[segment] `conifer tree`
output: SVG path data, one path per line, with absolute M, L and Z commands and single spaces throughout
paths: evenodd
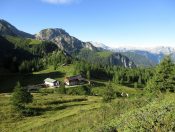
M 16 110 L 23 110 L 25 107 L 25 105 L 32 102 L 33 96 L 29 93 L 31 92 L 26 91 L 28 90 L 22 87 L 21 86 L 19 82 L 18 82 L 16 86 L 15 87 L 14 91 L 12 95 L 12 99 L 11 97 L 12 101 L 12 104 Z
M 146 88 L 146 90 L 151 91 L 149 92 L 153 92 L 155 90 L 157 91 L 158 90 L 162 92 L 169 91 L 169 90 L 174 91 L 175 86 L 174 71 L 174 65 L 172 61 L 170 56 L 166 56 L 158 66 L 157 66 L 155 74 L 153 78 L 149 82 Z

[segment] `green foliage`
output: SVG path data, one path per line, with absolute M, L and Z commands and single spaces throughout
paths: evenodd
M 119 53 L 114 53 L 110 51 L 93 51 L 85 49 L 84 49 L 79 52 L 79 53 L 76 57 L 89 63 L 90 63 L 103 66 L 109 66 L 114 65 L 119 66 L 123 66 L 125 65 L 129 67 L 129 63 L 134 65 L 130 65 L 131 67 L 135 67 L 135 66 L 127 57 L 122 55 Z M 125 60 L 125 64 L 124 65 L 123 60 Z
M 108 51 L 103 51 L 101 52 L 97 52 L 97 55 L 101 57 L 105 57 L 103 58 L 108 57 L 112 55 L 112 52 Z
M 128 86 L 132 84 L 136 84 L 136 83 L 144 85 L 142 86 L 146 85 L 147 81 L 153 76 L 153 70 L 155 69 L 151 68 L 153 69 L 149 68 L 135 68 L 129 69 L 131 68 L 114 67 L 113 70 L 113 82 L 117 84 L 122 84 Z
M 34 59 L 33 60 L 27 61 L 26 60 L 22 62 L 20 66 L 19 67 L 19 72 L 24 73 L 28 73 L 41 70 L 44 66 L 44 63 L 42 63 L 42 60 L 38 60 Z
M 86 74 L 87 79 L 90 80 L 91 77 L 89 69 Z
M 175 104 L 175 99 L 173 96 L 175 95 L 168 94 L 170 95 L 166 95 L 166 97 L 163 97 L 155 99 L 151 102 L 148 100 L 150 103 L 142 105 L 141 105 L 136 109 L 132 109 L 132 106 L 128 107 L 129 111 L 124 114 L 121 116 L 111 120 L 112 121 L 105 122 L 103 126 L 102 124 L 100 127 L 100 131 L 101 129 L 104 131 L 108 131 L 112 129 L 116 131 L 174 131 L 175 129 L 175 113 L 174 115 L 175 109 L 174 110 Z M 128 104 L 124 103 L 125 106 L 128 106 L 126 105 Z
M 0 43 L 2 43 L 0 46 L 0 55 L 2 58 L 2 66 L 7 69 L 8 69 L 13 72 L 18 72 L 18 71 L 22 72 L 26 72 L 37 71 L 36 69 L 41 69 L 41 67 L 45 66 L 49 56 L 49 54 L 53 52 L 58 50 L 58 48 L 55 43 L 43 41 L 38 44 L 32 45 L 30 44 L 31 40 L 29 39 L 22 38 L 18 37 L 7 36 L 5 37 L 0 37 Z
M 136 81 L 134 84 L 134 88 L 138 88 L 138 83 Z
M 61 84 L 60 87 L 55 89 L 55 92 L 61 94 L 66 94 L 66 89 L 64 84 Z
M 31 45 L 35 45 L 40 44 L 43 42 L 41 40 L 31 39 L 29 40 L 31 40 L 29 44 Z
M 15 87 L 12 97 L 11 101 L 12 99 L 12 105 L 13 105 L 15 109 L 19 110 L 23 110 L 24 107 L 25 109 L 25 105 L 32 102 L 33 96 L 28 92 L 26 91 L 28 90 L 22 87 L 21 86 L 19 82 L 18 82 L 16 86 Z
M 174 69 L 174 65 L 170 57 L 171 56 L 166 56 L 157 67 L 156 69 L 156 73 L 155 73 L 153 78 L 149 82 L 146 88 L 147 91 L 151 93 L 155 91 L 159 91 L 164 92 L 169 91 L 173 91 L 175 90 L 175 86 Z
M 46 64 L 47 63 L 49 65 L 53 65 L 55 70 L 56 70 L 56 68 L 60 65 L 66 64 L 70 64 L 71 62 L 71 58 L 70 57 L 65 55 L 64 51 L 55 51 L 53 52 L 47 56 Z
M 111 100 L 115 98 L 115 92 L 113 88 L 112 87 L 111 83 L 109 82 L 105 88 L 104 91 L 103 95 L 102 95 L 104 103 L 105 102 L 111 102 Z

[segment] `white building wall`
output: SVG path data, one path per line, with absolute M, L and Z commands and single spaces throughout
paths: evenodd
M 46 82 L 45 81 L 45 85 L 48 85 L 52 87 L 53 85 L 54 87 L 54 83 Z

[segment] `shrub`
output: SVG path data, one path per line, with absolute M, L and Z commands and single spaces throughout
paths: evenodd
M 61 94 L 66 94 L 66 89 L 64 85 L 59 86 L 61 87 L 55 89 L 55 92 Z
M 111 83 L 109 81 L 109 84 L 105 87 L 104 92 L 102 96 L 103 96 L 103 101 L 106 102 L 111 102 L 111 101 L 115 96 L 115 92 L 113 88 L 112 87 Z

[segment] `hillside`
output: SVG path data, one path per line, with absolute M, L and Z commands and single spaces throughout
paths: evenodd
M 15 113 L 11 114 L 10 111 L 10 103 L 9 103 L 11 95 L 7 94 L 0 94 L 1 105 L 0 110 L 1 114 L 0 115 L 1 119 L 0 129 L 3 131 L 14 131 L 18 132 L 23 131 L 56 131 L 60 132 L 65 131 L 81 131 L 79 132 L 90 131 L 94 132 L 97 131 L 107 131 L 107 132 L 116 130 L 123 131 L 136 131 L 153 130 L 151 131 L 165 130 L 174 131 L 175 127 L 174 128 L 175 119 L 174 115 L 175 101 L 174 94 L 168 94 L 161 98 L 158 98 L 153 101 L 144 98 L 132 99 L 124 99 L 120 98 L 115 100 L 110 104 L 104 105 L 101 101 L 100 97 L 63 95 L 49 93 L 46 95 L 38 94 L 34 94 L 34 102 L 28 106 L 34 110 L 38 110 L 38 114 L 39 115 L 15 120 L 16 114 Z
M 18 72 L 19 70 L 19 66 L 23 63 L 21 62 L 28 61 L 37 60 L 41 58 L 46 54 L 52 53 L 53 51 L 58 50 L 57 46 L 54 44 L 50 42 L 38 41 L 37 45 L 35 40 L 35 44 L 33 44 L 34 40 L 32 39 L 28 39 L 17 37 L 11 36 L 1 37 L 0 35 L 0 56 L 1 54 L 0 63 L 0 67 L 4 67 L 4 68 L 8 69 L 13 72 Z
M 104 122 L 103 127 L 100 124 L 98 129 L 105 131 L 112 131 L 110 130 L 116 131 L 114 130 L 121 131 L 174 131 L 175 129 L 175 95 L 173 94 L 167 94 L 163 96 L 165 97 L 159 98 L 158 98 L 142 107 L 135 109 L 133 109 L 118 117 L 116 117 L 108 122 Z
M 130 51 L 131 52 L 127 51 L 129 52 L 121 52 L 121 54 L 126 56 L 136 64 L 136 66 L 141 67 L 139 66 L 144 67 L 152 67 L 156 65 L 157 63 L 158 65 L 157 61 L 153 60 L 150 58 L 148 58 L 148 57 L 141 54 Z
M 1 19 L 0 24 L 1 24 L 0 33 L 3 37 L 0 38 L 1 40 L 2 51 L 1 53 L 2 59 L 0 60 L 1 62 L 1 67 L 8 69 L 11 71 L 16 72 L 20 71 L 20 66 L 26 65 L 25 66 L 25 67 L 29 67 L 28 71 L 32 71 L 34 68 L 34 71 L 38 69 L 38 70 L 44 67 L 43 60 L 44 62 L 44 55 L 46 59 L 50 54 L 58 50 L 60 50 L 64 51 L 64 54 L 69 57 L 71 55 L 76 58 L 78 55 L 78 58 L 83 60 L 87 59 L 89 63 L 98 63 L 102 65 L 112 65 L 128 67 L 135 67 L 135 66 L 134 62 L 130 60 L 125 56 L 121 54 L 117 53 L 113 53 L 102 51 L 94 46 L 89 42 L 83 42 L 80 40 L 70 35 L 65 30 L 58 28 L 51 28 L 42 30 L 38 33 L 35 36 L 35 38 L 29 34 L 19 31 L 17 28 L 6 21 Z M 89 52 L 88 55 L 85 55 L 86 50 Z M 34 63 L 30 66 L 26 66 L 31 64 L 28 63 Z M 10 48 L 12 49 L 8 49 L 8 47 Z M 11 47 L 8 46 L 11 45 Z M 38 65 L 36 66 L 33 65 Z
M 0 35 L 4 36 L 8 35 L 21 37 L 30 38 L 34 38 L 34 35 L 32 35 L 28 33 L 18 30 L 15 26 L 12 25 L 8 22 L 2 19 L 0 19 Z
M 101 51 L 97 52 L 88 50 L 83 49 L 85 50 L 80 50 L 82 51 L 78 54 L 78 58 L 85 60 L 91 63 L 104 65 L 108 66 L 109 65 L 121 66 L 128 67 L 135 67 L 135 66 L 134 62 L 130 60 L 125 56 L 119 53 L 114 53 L 110 51 Z
M 138 66 L 150 67 L 159 64 L 162 59 L 167 55 L 171 55 L 171 56 L 174 62 L 175 60 L 175 49 L 172 47 L 161 46 L 155 47 L 144 48 L 134 47 L 124 47 L 115 48 L 111 48 L 103 44 L 99 43 L 92 42 L 99 50 L 106 51 L 110 51 L 120 53 L 126 56 L 131 60 Z

